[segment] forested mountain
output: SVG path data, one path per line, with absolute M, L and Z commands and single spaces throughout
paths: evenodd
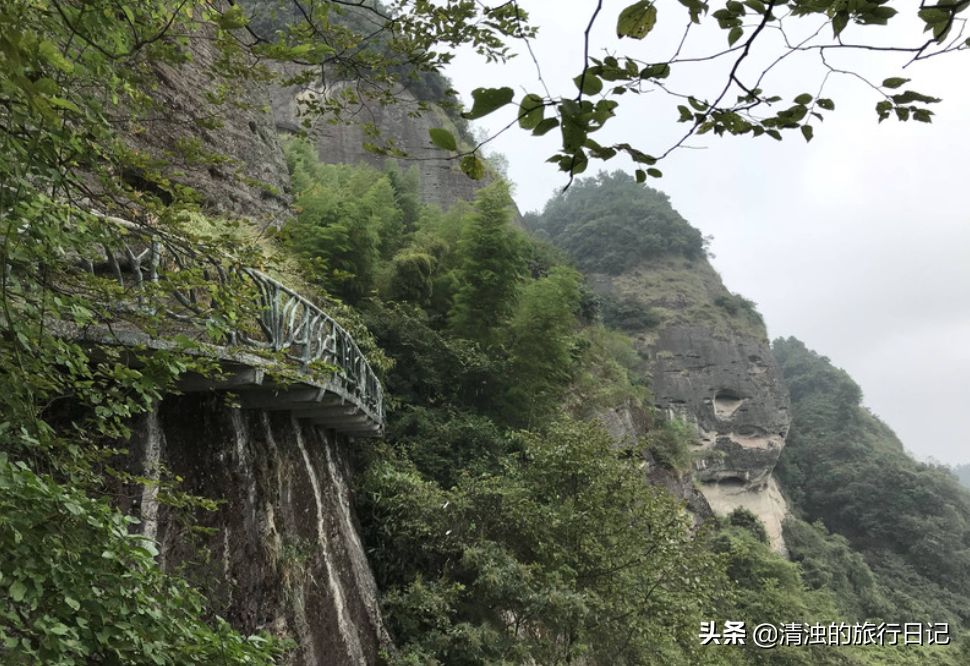
M 672 208 L 666 195 L 649 187 L 633 187 L 633 177 L 623 172 L 617 171 L 579 180 L 563 193 L 549 201 L 541 213 L 528 216 L 525 223 L 541 238 L 547 238 L 575 260 L 579 268 L 585 272 L 619 274 L 647 259 L 669 256 L 682 256 L 690 260 L 704 256 L 706 243 L 700 232 L 689 224 Z
M 416 182 L 390 163 L 385 171 L 318 164 L 306 144 L 293 140 L 287 148 L 300 214 L 292 233 L 292 247 L 318 264 L 313 280 L 352 303 L 387 359 L 384 381 L 395 403 L 384 444 L 358 450 L 358 509 L 391 629 L 401 648 L 393 663 L 452 664 L 547 663 L 630 664 L 842 664 L 963 663 L 954 648 L 783 646 L 768 652 L 752 646 L 699 646 L 700 621 L 710 619 L 764 622 L 954 621 L 954 636 L 963 622 L 957 599 L 928 577 L 904 590 L 890 584 L 888 566 L 859 555 L 860 544 L 799 520 L 790 520 L 785 531 L 793 562 L 773 554 L 759 519 L 744 507 L 692 534 L 692 519 L 666 490 L 643 483 L 642 458 L 672 479 L 683 477 L 704 454 L 695 441 L 696 429 L 654 411 L 636 342 L 603 326 L 604 303 L 569 265 L 569 257 L 511 227 L 508 193 L 501 184 L 483 191 L 474 205 L 443 213 L 415 203 Z M 661 263 L 703 251 L 701 235 L 673 213 L 665 199 L 618 174 L 578 182 L 574 197 L 630 198 L 635 209 L 648 196 L 647 219 L 611 219 L 634 235 L 649 227 L 657 209 L 667 218 L 662 227 L 691 242 L 650 249 L 644 259 Z M 622 404 L 638 405 L 648 415 L 643 440 L 617 457 L 613 438 L 598 424 L 581 420 Z M 795 439 L 785 475 L 800 512 L 811 489 L 794 475 L 804 439 Z M 575 264 L 595 266 L 628 236 L 611 230 Z M 723 332 L 751 330 L 746 310 L 717 305 L 718 317 Z M 691 307 L 656 317 L 645 326 L 682 325 L 705 308 Z M 858 393 L 846 382 L 817 388 L 857 410 Z M 802 406 L 809 384 L 792 374 L 797 404 L 793 429 L 807 433 Z M 718 282 L 701 282 L 704 299 L 731 296 Z M 662 282 L 656 285 L 657 298 L 677 298 L 678 280 L 664 296 Z M 886 531 L 897 524 L 887 513 L 872 519 Z M 920 575 L 904 561 L 895 570 L 913 578 Z M 597 227 L 576 214 L 571 224 Z M 884 532 L 866 542 L 876 551 Z
M 390 17 L 377 2 L 10 2 L 0 4 L 0 369 L 0 664 L 15 666 L 546 666 L 877 666 L 970 664 L 967 495 L 946 472 L 908 459 L 890 430 L 860 407 L 861 392 L 852 380 L 792 338 L 768 350 L 765 326 L 753 303 L 729 291 L 707 261 L 705 240 L 657 190 L 640 186 L 657 160 L 625 144 L 601 146 L 587 136 L 615 115 L 612 96 L 667 77 L 670 67 L 606 58 L 575 79 L 579 97 L 519 96 L 519 127 L 538 136 L 561 128 L 563 151 L 552 158 L 571 175 L 622 151 L 646 170 L 581 179 L 529 220 L 534 236 L 515 225 L 510 188 L 463 142 L 464 121 L 513 103 L 513 89 L 476 89 L 468 114 L 423 105 L 449 96 L 439 70 L 463 44 L 494 61 L 534 33 L 516 4 L 397 2 Z M 691 98 L 681 115 L 698 132 L 771 134 L 799 127 L 815 97 L 805 93 L 777 117 L 756 119 Z M 377 106 L 423 98 L 381 118 L 408 136 L 423 172 L 383 159 L 404 152 L 392 138 L 378 145 L 378 122 L 350 131 L 341 123 L 372 100 Z M 885 634 L 885 622 L 951 623 L 952 644 L 885 645 L 845 639 L 845 630 Z M 656 22 L 656 7 L 639 1 L 618 15 L 618 33 L 642 39 Z M 287 104 L 304 101 L 317 117 L 265 115 L 272 81 Z M 926 96 L 907 90 L 898 94 L 896 115 L 927 120 Z M 762 623 L 787 626 L 784 644 L 762 649 L 751 632 Z M 332 160 L 340 140 L 372 155 L 369 165 Z M 731 2 L 719 22 L 738 40 L 743 3 Z M 964 4 L 925 17 L 943 36 Z M 273 131 L 329 127 L 312 141 Z M 856 24 L 886 22 L 872 7 L 855 12 Z M 419 127 L 412 115 L 423 109 L 435 120 Z M 486 177 L 474 188 L 460 173 Z M 829 18 L 845 28 L 848 11 Z
M 792 395 L 793 425 L 777 470 L 800 518 L 817 524 L 814 534 L 793 526 L 789 540 L 795 561 L 804 556 L 810 561 L 827 531 L 841 535 L 864 559 L 874 575 L 876 593 L 861 605 L 867 613 L 879 612 L 882 617 L 938 617 L 965 626 L 970 616 L 970 493 L 944 468 L 921 463 L 910 458 L 891 429 L 861 405 L 862 390 L 847 374 L 794 338 L 774 340 L 773 348 Z M 817 582 L 845 574 L 827 564 L 809 563 L 810 568 L 818 568 Z M 873 594 L 861 588 L 856 593 Z

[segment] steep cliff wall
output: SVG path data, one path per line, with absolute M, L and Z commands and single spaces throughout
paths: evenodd
M 191 48 L 192 61 L 175 68 L 156 64 L 153 72 L 158 86 L 152 94 L 160 109 L 152 117 L 129 123 L 128 136 L 133 147 L 167 163 L 161 170 L 172 179 L 197 191 L 203 208 L 209 214 L 237 218 L 247 218 L 263 226 L 282 223 L 289 215 L 290 179 L 270 108 L 269 86 L 252 83 L 227 102 L 215 104 L 207 100 L 207 92 L 216 93 L 219 84 L 210 73 L 218 55 L 208 39 L 193 41 Z M 218 156 L 215 162 L 195 159 L 196 149 L 178 150 L 178 145 L 189 145 L 197 141 L 198 153 Z M 141 186 L 140 174 L 134 172 L 120 175 L 137 187 Z
M 790 423 L 790 398 L 769 347 L 764 327 L 758 316 L 744 300 L 731 294 L 705 259 L 689 260 L 682 257 L 668 257 L 646 262 L 619 275 L 593 274 L 588 277 L 596 292 L 636 304 L 656 325 L 629 330 L 636 348 L 644 360 L 642 371 L 650 377 L 656 407 L 667 414 L 688 420 L 696 426 L 697 437 L 692 452 L 695 479 L 698 488 L 716 514 L 724 515 L 738 507 L 749 508 L 763 520 L 775 548 L 784 551 L 780 525 L 788 510 L 772 472 L 783 447 Z
M 142 517 L 141 532 L 158 543 L 160 564 L 171 572 L 186 565 L 185 573 L 206 593 L 216 611 L 242 633 L 265 630 L 294 640 L 296 647 L 286 663 L 296 666 L 361 666 L 378 663 L 382 651 L 393 649 L 379 609 L 378 592 L 358 532 L 345 457 L 352 440 L 290 417 L 288 413 L 228 408 L 222 395 L 198 393 L 164 397 L 153 411 L 136 423 L 129 447 L 128 469 L 154 478 L 161 468 L 182 479 L 176 488 L 218 502 L 218 510 L 197 514 L 192 522 L 207 531 L 190 530 L 159 498 L 158 487 L 130 487 L 122 507 Z M 161 105 L 157 118 L 132 124 L 130 145 L 168 163 L 163 172 L 198 192 L 207 215 L 248 219 L 263 225 L 281 223 L 289 217 L 290 181 L 266 87 L 251 84 L 234 102 L 213 106 L 205 93 L 216 86 L 208 72 L 217 54 L 204 38 L 192 46 L 192 62 L 176 69 L 158 66 L 155 73 L 159 85 L 152 96 Z M 175 147 L 196 140 L 200 151 L 221 156 L 215 163 L 194 163 Z M 121 175 L 138 189 L 153 187 L 135 172 Z
M 193 561 L 187 572 L 208 592 L 218 612 L 244 633 L 263 630 L 291 638 L 299 645 L 288 661 L 294 666 L 359 666 L 378 663 L 379 652 L 391 646 L 379 611 L 377 589 L 360 540 L 350 498 L 345 452 L 353 442 L 291 418 L 284 413 L 230 408 L 219 395 L 193 394 L 167 397 L 137 424 L 130 449 L 132 467 L 152 476 L 160 464 L 183 479 L 182 489 L 220 502 L 218 510 L 197 516 L 200 526 L 214 530 L 208 535 L 190 534 L 165 506 L 159 507 L 156 489 L 135 489 L 132 508 L 143 516 L 142 533 L 159 541 L 160 563 L 169 570 Z M 208 550 L 211 558 L 201 563 L 197 556 L 199 545 Z
M 364 149 L 365 142 L 378 143 L 384 140 L 393 141 L 393 145 L 408 156 L 396 158 L 400 167 L 405 170 L 417 165 L 420 175 L 422 202 L 447 209 L 459 201 L 473 201 L 477 190 L 495 181 L 494 176 L 488 173 L 478 182 L 461 173 L 456 159 L 449 159 L 447 152 L 433 146 L 428 131 L 436 127 L 453 127 L 445 113 L 436 107 L 419 113 L 418 101 L 406 89 L 398 94 L 399 102 L 385 106 L 375 101 L 363 101 L 345 114 L 352 124 L 332 124 L 323 119 L 315 121 L 309 131 L 315 142 L 321 161 L 328 164 L 356 164 L 363 162 L 382 169 L 387 157 Z M 318 85 L 303 89 L 293 87 L 272 89 L 273 110 L 279 131 L 294 132 L 303 128 L 300 112 L 302 99 L 311 94 L 323 97 L 335 94 L 335 89 Z M 361 127 L 361 123 L 368 123 L 381 130 L 381 139 L 377 141 L 367 136 Z

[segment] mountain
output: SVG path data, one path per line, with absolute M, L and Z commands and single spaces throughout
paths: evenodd
M 787 389 L 771 353 L 764 324 L 751 302 L 728 291 L 707 260 L 703 236 L 674 210 L 663 193 L 637 185 L 631 176 L 617 172 L 584 179 L 548 203 L 541 214 L 525 216 L 529 228 L 573 256 L 602 302 L 604 321 L 629 335 L 641 359 L 639 371 L 652 386 L 654 407 L 669 418 L 687 421 L 695 431 L 690 450 L 693 479 L 715 513 L 724 517 L 740 507 L 752 511 L 765 525 L 772 545 L 784 553 L 782 526 L 788 508 L 773 473 L 790 426 L 790 403 Z

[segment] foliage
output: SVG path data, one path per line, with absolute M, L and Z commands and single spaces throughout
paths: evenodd
M 662 321 L 661 316 L 652 308 L 645 306 L 634 297 L 629 295 L 621 296 L 605 295 L 600 298 L 600 309 L 603 322 L 608 327 L 625 331 L 640 331 L 657 327 Z
M 808 142 L 814 137 L 815 124 L 836 108 L 834 100 L 825 96 L 827 86 L 841 74 L 872 89 L 878 121 L 894 116 L 901 121 L 931 122 L 933 113 L 928 106 L 941 100 L 905 87 L 910 79 L 899 76 L 873 78 L 865 71 L 839 69 L 827 57 L 841 50 L 859 50 L 898 55 L 896 67 L 970 47 L 962 29 L 967 5 L 958 1 L 908 7 L 912 20 L 899 28 L 923 27 L 930 37 L 877 29 L 886 25 L 899 13 L 884 0 L 845 3 L 832 0 L 752 0 L 748 2 L 729 0 L 716 9 L 703 0 L 682 0 L 683 7 L 660 11 L 652 0 L 638 0 L 614 14 L 599 3 L 592 9 L 584 35 L 583 65 L 566 90 L 550 91 L 539 71 L 534 89 L 518 95 L 511 87 L 474 89 L 474 103 L 465 116 L 474 120 L 510 105 L 521 129 L 539 137 L 556 130 L 559 140 L 558 152 L 548 159 L 572 177 L 584 172 L 593 160 L 607 161 L 620 154 L 635 162 L 637 182 L 663 175 L 656 165 L 693 137 L 709 133 L 782 139 L 785 132 L 798 132 Z M 679 140 L 661 150 L 648 152 L 622 138 L 610 144 L 594 138 L 618 113 L 617 109 L 642 93 L 657 93 L 648 99 L 667 98 L 670 114 L 688 127 Z M 817 56 L 818 75 L 808 74 L 807 91 L 785 98 L 765 89 L 770 85 L 783 92 L 793 77 L 780 75 L 792 53 Z M 605 56 L 593 56 L 589 41 L 597 22 L 610 18 L 614 21 L 618 41 L 609 45 Z M 675 32 L 679 45 L 673 55 L 652 45 L 670 43 L 665 39 L 637 43 L 656 30 Z M 712 65 L 716 81 L 707 89 L 694 74 L 699 63 Z M 727 34 L 720 44 L 709 39 L 715 24 Z M 757 67 L 746 61 L 755 49 L 765 57 Z M 462 160 L 467 174 L 475 174 L 474 159 Z M 851 39 L 842 36 L 851 22 Z M 797 72 L 800 82 L 807 77 L 801 70 Z M 782 39 L 774 43 L 770 37 L 779 34 Z
M 547 276 L 533 281 L 523 288 L 516 305 L 516 310 L 508 326 L 509 344 L 509 369 L 511 386 L 508 397 L 509 410 L 517 412 L 525 423 L 532 423 L 535 415 L 549 411 L 562 392 L 573 365 L 573 340 L 580 297 L 579 284 L 581 277 L 574 269 L 558 266 L 551 269 Z
M 668 197 L 660 192 L 636 183 L 631 176 L 618 171 L 579 180 L 563 193 L 549 201 L 540 215 L 527 216 L 526 222 L 534 232 L 544 236 L 575 259 L 579 268 L 587 272 L 619 274 L 647 260 L 666 255 L 680 255 L 690 259 L 704 256 L 705 244 L 701 233 L 685 221 L 670 205 Z
M 455 335 L 478 341 L 487 346 L 496 342 L 496 330 L 512 315 L 520 281 L 524 277 L 526 244 L 520 234 L 511 228 L 511 200 L 507 184 L 500 180 L 479 192 L 474 218 L 464 227 L 459 245 L 460 266 L 457 274 L 461 283 L 450 316 L 450 326 Z
M 465 340 L 452 338 L 432 328 L 427 313 L 409 304 L 386 304 L 372 303 L 364 312 L 364 322 L 372 330 L 381 349 L 393 359 L 395 365 L 384 375 L 383 382 L 388 393 L 395 400 L 407 404 L 430 406 L 446 403 L 459 407 L 472 405 L 487 411 L 499 389 L 496 385 L 496 361 L 483 353 L 478 346 Z
M 679 475 L 683 475 L 690 471 L 692 461 L 690 447 L 696 436 L 695 428 L 689 423 L 675 418 L 671 418 L 661 422 L 649 431 L 646 438 L 647 449 L 655 461 L 663 467 Z
M 829 530 L 845 537 L 862 555 L 894 607 L 881 610 L 904 622 L 906 617 L 933 617 L 942 622 L 967 623 L 970 583 L 965 574 L 970 568 L 970 495 L 947 471 L 912 460 L 890 429 L 860 406 L 861 392 L 847 374 L 794 338 L 775 340 L 773 350 L 789 385 L 793 402 L 793 425 L 777 468 L 783 485 L 791 491 L 797 509 L 806 520 L 821 520 Z M 870 610 L 883 608 L 881 602 L 870 600 Z
M 759 541 L 764 544 L 769 544 L 769 540 L 767 532 L 763 523 L 753 512 L 746 508 L 742 507 L 738 507 L 731 512 L 727 517 L 727 521 L 729 525 L 747 530 Z
M 571 412 L 581 417 L 587 418 L 595 416 L 599 411 L 624 405 L 642 407 L 647 404 L 650 394 L 642 373 L 642 360 L 633 347 L 631 340 L 621 333 L 609 330 L 600 323 L 585 327 L 577 336 L 576 349 L 580 355 L 571 386 L 569 399 L 566 404 Z
M 645 485 L 636 458 L 617 459 L 611 452 L 611 437 L 594 425 L 567 422 L 552 428 L 546 435 L 522 434 L 522 454 L 504 458 L 500 473 L 464 476 L 452 491 L 437 490 L 402 463 L 388 460 L 371 467 L 364 482 L 366 523 L 381 526 L 374 555 L 378 570 L 392 573 L 386 598 L 389 618 L 402 644 L 401 663 L 567 663 L 582 658 L 586 663 L 641 664 L 669 651 L 690 654 L 696 650 L 695 628 L 703 601 L 718 582 L 717 566 L 699 539 L 691 535 L 690 518 L 665 491 Z
M 501 468 L 501 461 L 509 452 L 518 448 L 515 438 L 508 435 L 505 430 L 486 416 L 448 405 L 438 409 L 418 406 L 409 406 L 401 411 L 391 423 L 387 436 L 425 478 L 430 479 L 446 489 L 454 488 L 463 476 L 487 474 Z
M 131 524 L 138 521 L 47 476 L 36 475 L 24 462 L 11 462 L 6 453 L 0 453 L 0 589 L 4 590 L 0 604 L 0 659 L 4 664 L 65 666 L 86 663 L 165 666 L 274 663 L 281 655 L 278 643 L 260 635 L 243 638 L 218 617 L 211 627 L 201 619 L 209 614 L 204 597 L 180 578 L 163 575 L 153 559 L 157 552 L 152 541 L 129 533 Z
M 297 223 L 291 229 L 293 245 L 299 252 L 320 263 L 321 268 L 314 272 L 322 287 L 352 302 L 358 301 L 370 292 L 380 262 L 389 258 L 400 248 L 404 231 L 404 212 L 399 205 L 400 196 L 394 189 L 390 180 L 375 169 L 357 168 L 344 165 L 323 165 L 318 162 L 310 143 L 295 139 L 287 143 L 287 160 L 297 192 L 295 203 L 298 210 Z
M 827 589 L 834 593 L 836 602 L 846 617 L 858 621 L 891 618 L 899 614 L 889 599 L 890 593 L 867 565 L 861 554 L 853 549 L 846 538 L 837 534 L 831 534 L 819 520 L 811 525 L 791 516 L 784 523 L 784 536 L 792 561 L 800 563 L 804 582 L 812 589 Z
M 970 463 L 959 465 L 952 468 L 953 473 L 964 487 L 970 489 Z
M 743 315 L 754 319 L 761 325 L 765 324 L 760 314 L 756 309 L 756 304 L 752 301 L 738 294 L 720 294 L 713 299 L 715 305 L 724 309 L 732 316 Z

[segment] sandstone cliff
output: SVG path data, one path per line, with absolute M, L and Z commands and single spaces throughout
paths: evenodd
M 202 535 L 188 531 L 157 499 L 157 487 L 130 487 L 123 507 L 141 517 L 140 532 L 158 542 L 160 565 L 173 571 L 187 564 L 186 572 L 214 604 L 212 608 L 241 632 L 267 631 L 293 640 L 297 646 L 286 662 L 292 666 L 361 666 L 379 663 L 381 652 L 393 648 L 380 612 L 377 587 L 364 552 L 353 511 L 346 457 L 350 439 L 290 417 L 289 413 L 228 408 L 224 396 L 210 392 L 166 397 L 134 426 L 128 465 L 132 471 L 153 478 L 162 468 L 184 480 L 178 489 L 216 501 L 219 509 L 195 516 L 197 525 L 210 531 Z M 199 193 L 203 210 L 211 217 L 247 218 L 263 226 L 282 223 L 290 216 L 290 180 L 270 106 L 269 87 L 252 85 L 234 103 L 212 106 L 203 93 L 214 86 L 208 71 L 216 54 L 202 39 L 193 48 L 193 62 L 174 70 L 157 67 L 158 87 L 153 96 L 161 106 L 158 118 L 133 126 L 132 147 L 169 162 L 163 171 Z M 184 141 L 197 141 L 201 151 L 225 157 L 212 165 L 186 161 L 175 146 Z M 138 189 L 152 187 L 136 173 L 121 175 Z
M 741 506 L 750 509 L 763 520 L 775 549 L 784 551 L 780 525 L 788 510 L 772 472 L 785 442 L 790 422 L 790 400 L 782 376 L 771 354 L 764 326 L 750 304 L 729 292 L 706 259 L 689 260 L 682 257 L 667 257 L 645 262 L 619 275 L 591 274 L 588 279 L 598 293 L 636 303 L 657 324 L 628 331 L 644 361 L 642 371 L 649 376 L 657 408 L 670 416 L 688 420 L 695 426 L 697 435 L 692 452 L 695 484 L 716 514 L 724 515 Z M 690 499 L 690 494 L 680 481 L 679 495 Z
M 362 545 L 352 507 L 346 457 L 351 441 L 283 414 L 227 407 L 223 396 L 209 393 L 165 397 L 156 410 L 137 422 L 130 446 L 131 468 L 151 477 L 162 467 L 185 480 L 179 488 L 219 503 L 218 510 L 197 515 L 198 526 L 212 529 L 208 534 L 189 533 L 157 499 L 157 488 L 135 488 L 130 509 L 142 517 L 140 532 L 158 542 L 160 564 L 169 571 L 189 562 L 188 574 L 206 591 L 216 610 L 241 632 L 266 631 L 295 640 L 297 647 L 287 663 L 297 666 L 359 666 L 378 663 L 379 652 L 392 647 L 380 613 L 377 588 Z M 210 556 L 204 563 L 197 559 L 200 545 Z
M 248 219 L 261 225 L 280 224 L 289 217 L 290 183 L 285 161 L 270 108 L 269 86 L 251 83 L 235 98 L 220 104 L 210 103 L 205 94 L 217 90 L 217 84 L 210 72 L 217 54 L 207 40 L 197 40 L 191 48 L 192 61 L 177 68 L 157 65 L 154 72 L 158 85 L 152 97 L 160 106 L 152 117 L 131 123 L 128 130 L 133 147 L 167 163 L 160 171 L 177 182 L 189 186 L 198 192 L 203 208 L 209 215 Z M 141 181 L 141 174 L 133 172 L 120 175 L 137 189 L 146 184 Z M 198 153 L 218 156 L 215 162 L 195 159 Z M 189 149 L 176 149 L 181 145 Z
M 362 162 L 381 169 L 388 157 L 364 149 L 365 143 L 389 142 L 408 156 L 395 158 L 403 171 L 417 165 L 420 176 L 422 202 L 447 209 L 459 201 L 474 201 L 477 190 L 495 181 L 495 174 L 487 172 L 480 181 L 472 180 L 460 171 L 457 159 L 430 143 L 429 129 L 440 127 L 448 128 L 460 140 L 460 133 L 442 110 L 436 107 L 421 112 L 417 100 L 406 89 L 397 94 L 399 102 L 389 105 L 363 100 L 345 113 L 349 123 L 331 123 L 326 118 L 315 120 L 308 130 L 315 143 L 321 161 L 328 164 L 357 164 Z M 293 133 L 304 129 L 301 103 L 307 95 L 327 96 L 337 94 L 335 89 L 317 85 L 304 89 L 275 87 L 272 92 L 272 105 L 277 127 L 282 132 Z M 367 123 L 380 130 L 381 139 L 369 138 L 360 125 Z

